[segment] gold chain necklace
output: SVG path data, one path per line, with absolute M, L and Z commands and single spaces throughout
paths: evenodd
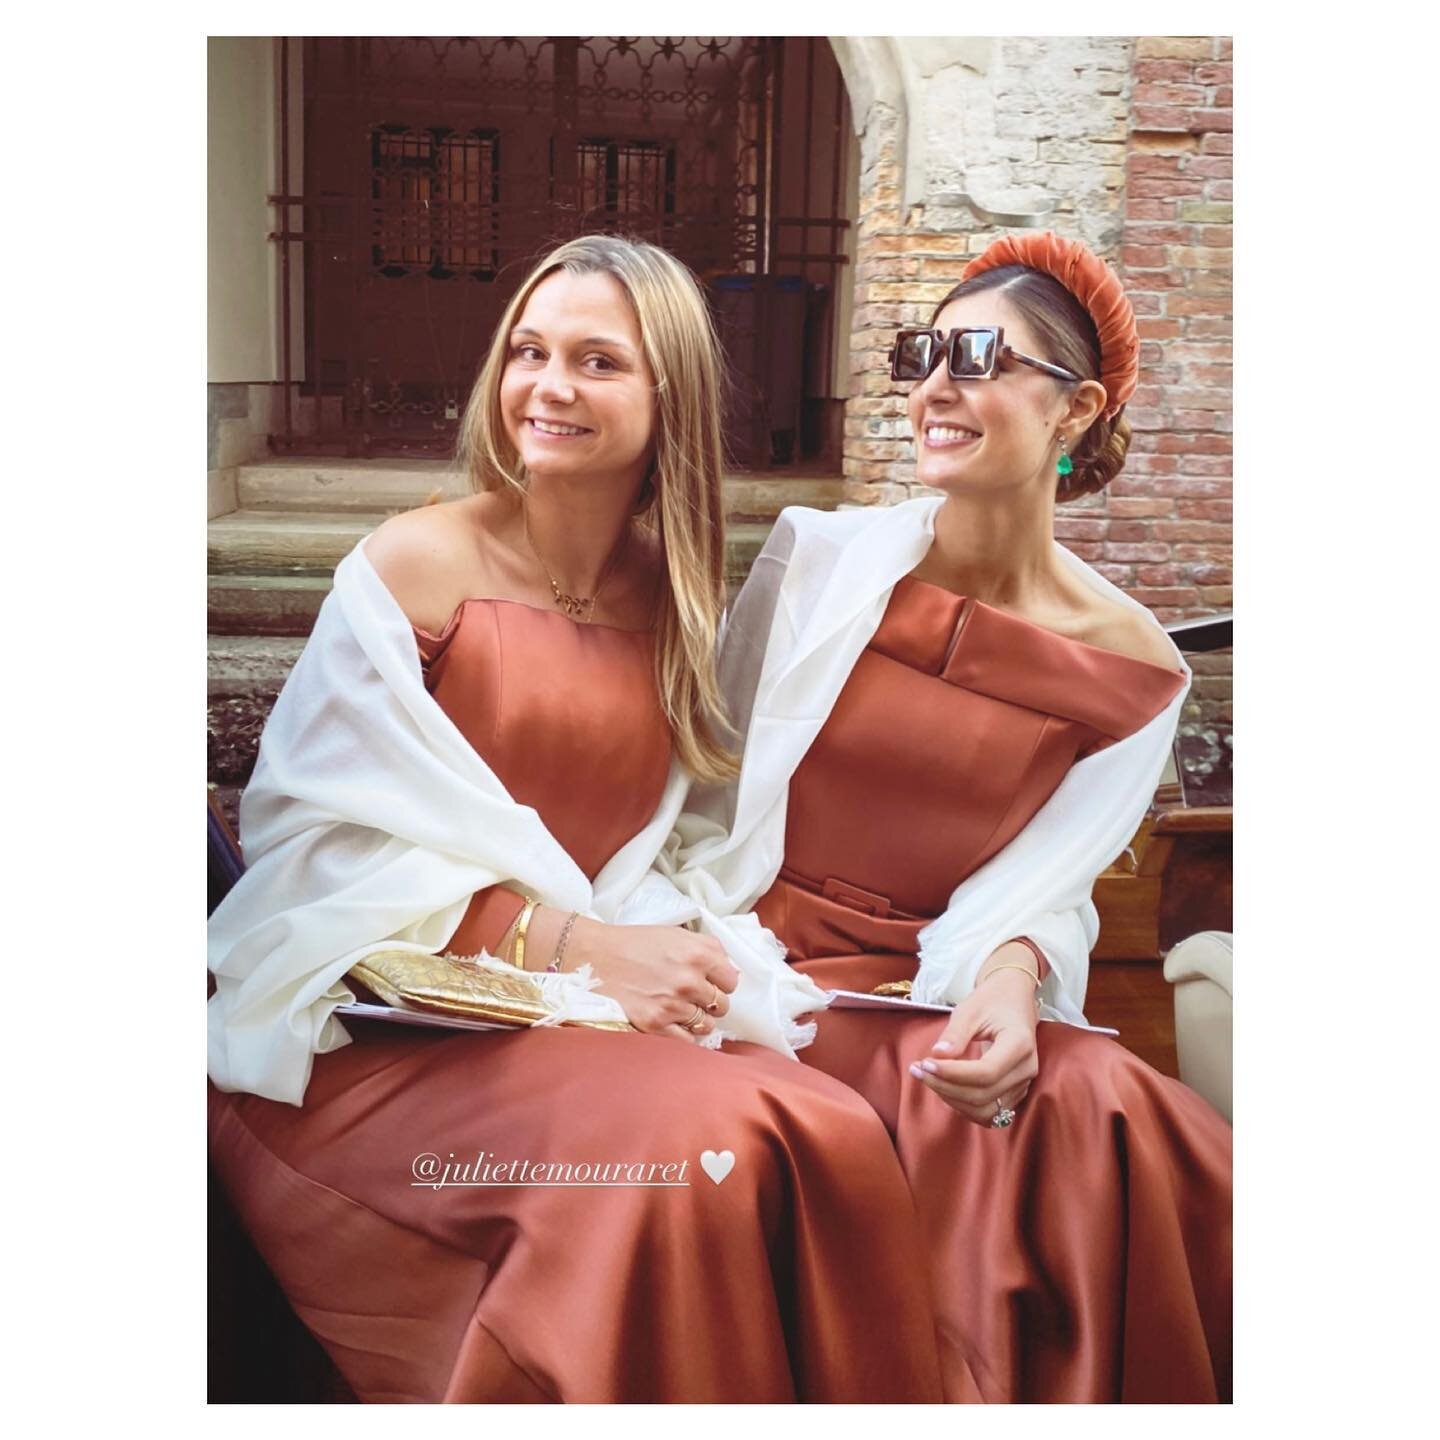
M 620 541 L 612 551 L 598 579 L 594 594 L 588 597 L 574 595 L 564 592 L 535 545 L 529 526 L 528 505 L 524 509 L 524 526 L 527 543 L 548 579 L 556 606 L 569 617 L 587 623 L 591 622 L 595 607 L 605 584 L 628 543 L 629 535 L 628 525 Z

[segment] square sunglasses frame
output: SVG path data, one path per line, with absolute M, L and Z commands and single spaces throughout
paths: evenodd
M 962 327 L 945 333 L 937 329 L 911 329 L 898 331 L 890 352 L 890 378 L 895 381 L 918 382 L 929 378 L 939 363 L 941 356 L 945 356 L 949 378 L 958 381 L 993 379 L 998 375 L 1000 361 L 1008 357 L 1068 383 L 1081 383 L 1083 377 L 1068 369 L 1019 352 L 1004 342 L 1004 329 L 999 326 Z M 981 373 L 957 374 L 957 360 L 962 336 L 980 334 L 992 337 L 989 367 Z M 900 374 L 900 355 L 902 346 L 907 340 L 922 336 L 928 337 L 937 342 L 924 375 Z

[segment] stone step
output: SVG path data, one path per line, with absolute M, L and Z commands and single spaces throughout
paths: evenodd
M 220 636 L 291 637 L 308 635 L 331 584 L 331 575 L 255 575 L 233 574 L 209 576 L 208 627 L 211 634 Z
M 232 699 L 259 696 L 273 697 L 278 694 L 306 643 L 302 637 L 211 634 L 208 641 L 207 688 L 210 699 Z
M 773 478 L 747 474 L 725 476 L 724 495 L 728 520 L 732 522 L 750 520 L 773 520 L 786 506 L 799 505 L 827 511 L 836 509 L 844 499 L 845 482 L 842 476 L 835 474 Z
M 241 509 L 208 522 L 208 567 L 212 576 L 241 573 L 255 575 L 329 574 L 343 557 L 386 517 L 373 512 L 266 512 Z
M 441 500 L 457 499 L 470 491 L 466 477 L 448 460 L 327 459 L 322 457 L 279 457 L 238 467 L 236 480 L 239 509 L 250 511 L 282 510 L 331 512 L 368 511 L 383 514 L 417 507 L 438 491 Z
M 236 474 L 238 510 L 335 513 L 372 512 L 382 515 L 422 505 L 433 495 L 448 501 L 469 493 L 468 479 L 448 460 L 389 460 L 327 459 L 320 457 L 279 457 L 238 467 Z M 819 470 L 811 474 L 735 473 L 723 478 L 727 512 L 735 519 L 772 519 L 785 505 L 796 504 L 831 510 L 843 500 L 844 480 L 839 474 Z
M 334 565 L 382 516 L 341 517 L 348 525 L 330 527 L 295 523 L 330 520 L 337 517 L 278 515 L 256 516 L 248 511 L 211 521 L 211 572 L 208 578 L 208 628 L 213 636 L 300 637 L 308 635 L 329 588 Z M 753 521 L 727 525 L 725 577 L 732 600 L 771 531 L 771 521 Z

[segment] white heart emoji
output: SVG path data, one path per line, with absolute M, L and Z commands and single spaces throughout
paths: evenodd
M 735 1165 L 735 1156 L 733 1151 L 727 1149 L 718 1153 L 712 1150 L 705 1150 L 700 1157 L 701 1167 L 714 1184 L 718 1186 L 725 1180 Z

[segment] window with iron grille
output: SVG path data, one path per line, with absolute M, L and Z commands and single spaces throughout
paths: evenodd
M 371 130 L 374 218 L 372 268 L 390 279 L 423 272 L 438 280 L 460 275 L 486 280 L 493 279 L 498 267 L 498 134 L 490 130 L 456 131 L 442 127 L 415 128 L 385 124 Z
M 661 141 L 602 139 L 582 139 L 577 147 L 580 209 L 584 212 L 601 211 L 628 219 L 636 229 L 648 222 L 675 213 L 675 145 Z

